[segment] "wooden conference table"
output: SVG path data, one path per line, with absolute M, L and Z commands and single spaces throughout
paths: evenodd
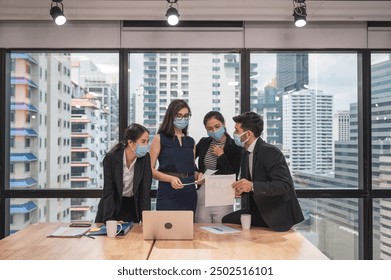
M 194 240 L 143 240 L 142 231 L 142 226 L 136 225 L 124 236 L 109 239 L 105 236 L 97 236 L 93 239 L 87 237 L 75 238 L 47 238 L 47 236 L 61 226 L 65 226 L 69 224 L 51 223 L 38 223 L 30 226 L 0 241 L 0 260 L 30 260 L 34 259 L 45 260 L 71 260 L 78 259 L 99 260 L 105 259 L 112 260 L 161 260 L 172 259 L 176 260 L 189 259 L 198 259 L 202 260 L 213 259 L 251 259 L 283 260 L 298 259 L 304 260 L 317 259 L 327 260 L 328 258 L 312 244 L 296 231 L 292 230 L 285 232 L 274 232 L 265 228 L 254 228 L 237 233 L 227 234 L 217 234 L 211 233 L 201 228 L 204 224 L 194 224 Z M 234 228 L 241 229 L 239 225 L 227 225 Z

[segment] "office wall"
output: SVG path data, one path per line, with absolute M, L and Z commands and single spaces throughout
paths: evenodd
M 134 48 L 152 48 L 156 49 L 165 48 L 257 48 L 309 49 L 352 48 L 389 48 L 391 44 L 391 31 L 387 29 L 368 29 L 366 22 L 352 22 L 348 23 L 330 22 L 310 22 L 303 28 L 295 28 L 292 22 L 246 22 L 243 28 L 160 28 L 121 28 L 121 21 L 70 21 L 62 26 L 57 26 L 51 21 L 9 21 L 0 23 L 0 47 L 5 48 Z

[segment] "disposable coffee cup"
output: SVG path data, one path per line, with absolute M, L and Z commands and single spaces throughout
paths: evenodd
M 242 229 L 245 230 L 249 230 L 251 226 L 251 215 L 249 214 L 242 214 L 240 219 L 241 221 Z

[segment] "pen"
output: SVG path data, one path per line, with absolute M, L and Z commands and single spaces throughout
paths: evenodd
M 94 239 L 96 238 L 87 234 L 83 235 L 92 239 Z
M 219 228 L 215 227 L 211 227 L 214 229 L 218 231 L 224 232 L 223 231 L 223 230 Z
M 195 184 L 197 182 L 190 182 L 192 183 L 188 183 L 182 184 L 183 186 Z

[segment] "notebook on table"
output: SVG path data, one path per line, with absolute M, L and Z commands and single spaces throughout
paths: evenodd
M 142 226 L 143 224 L 143 237 L 146 241 L 150 239 L 157 240 L 161 239 L 168 240 L 193 240 L 193 220 L 194 216 L 193 211 L 143 211 L 142 218 L 143 216 Z
M 91 228 L 87 235 L 92 235 L 90 236 L 97 235 L 107 235 L 107 233 L 106 226 L 104 225 L 97 228 Z M 133 227 L 133 223 L 131 222 L 125 222 L 120 225 L 122 225 L 122 229 L 118 234 L 119 236 L 127 234 L 132 227 Z M 118 224 L 117 226 L 117 231 L 121 230 L 120 229 L 120 227 Z

